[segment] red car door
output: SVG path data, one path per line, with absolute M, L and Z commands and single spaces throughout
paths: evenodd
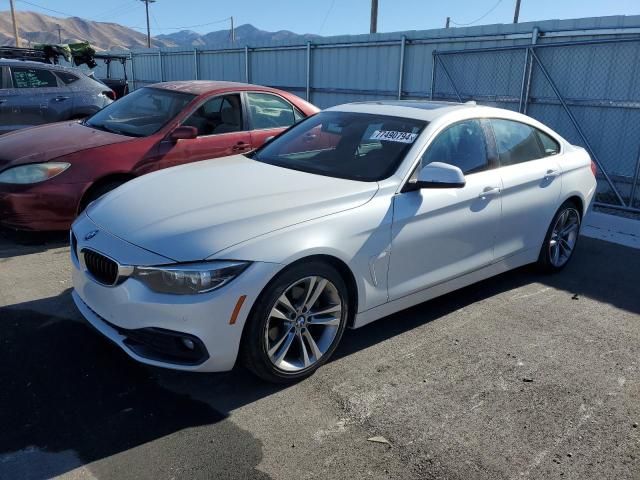
M 243 115 L 240 94 L 230 94 L 215 97 L 204 102 L 181 124 L 185 126 L 194 126 L 198 131 L 198 136 L 193 139 L 184 139 L 173 141 L 166 139 L 161 142 L 158 149 L 157 169 L 169 167 L 191 162 L 227 156 L 245 152 L 251 150 L 251 135 L 247 128 L 247 122 Z
M 245 99 L 248 108 L 251 132 L 251 138 L 252 148 L 258 148 L 269 138 L 277 135 L 290 126 L 304 118 L 304 115 L 299 112 L 293 105 L 283 98 L 274 94 L 263 92 L 246 92 Z

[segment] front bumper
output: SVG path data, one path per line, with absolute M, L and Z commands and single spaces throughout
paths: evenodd
M 14 230 L 31 231 L 47 231 L 68 230 L 76 215 L 81 198 L 87 184 L 50 184 L 46 182 L 32 185 L 12 185 L 0 184 L 0 225 Z
M 89 273 L 84 270 L 72 248 L 72 273 L 74 289 L 72 296 L 79 310 L 92 326 L 123 349 L 131 357 L 145 364 L 181 370 L 213 372 L 230 370 L 235 364 L 244 325 L 253 304 L 265 285 L 282 267 L 278 264 L 256 262 L 229 284 L 212 292 L 195 295 L 170 295 L 154 292 L 133 277 L 114 287 L 103 286 L 92 279 Z M 154 265 L 172 263 L 170 260 L 133 245 L 103 231 L 84 215 L 74 224 L 73 231 L 77 240 L 77 251 L 81 251 L 85 245 L 125 264 L 136 265 Z M 155 350 L 144 345 L 145 339 L 139 336 L 140 332 L 173 335 L 181 342 L 181 337 L 187 337 L 202 345 L 202 356 L 187 363 L 179 356 L 167 354 L 162 344 Z M 233 322 L 231 322 L 238 301 L 243 296 L 247 296 Z M 98 234 L 89 240 L 84 240 L 85 234 L 99 229 Z

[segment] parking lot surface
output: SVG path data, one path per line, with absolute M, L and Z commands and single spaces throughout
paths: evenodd
M 308 380 L 286 388 L 264 384 L 240 368 L 225 374 L 186 374 L 139 365 L 88 327 L 72 305 L 68 249 L 62 236 L 48 238 L 44 245 L 22 246 L 0 237 L 0 479 L 127 479 L 131 478 L 304 479 L 640 479 L 640 251 L 583 236 L 571 264 L 559 275 L 546 276 L 524 267 L 346 333 L 335 358 Z

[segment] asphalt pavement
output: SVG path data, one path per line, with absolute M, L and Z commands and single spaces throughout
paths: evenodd
M 65 235 L 45 237 L 45 243 L 27 246 L 0 238 L 0 479 L 199 479 L 640 479 L 640 251 L 582 236 L 572 263 L 560 274 L 546 276 L 530 268 L 519 269 L 401 312 L 358 330 L 347 331 L 334 360 L 321 368 L 312 378 L 288 387 L 267 385 L 240 368 L 226 374 L 188 374 L 139 365 L 85 324 L 70 299 L 70 269 Z

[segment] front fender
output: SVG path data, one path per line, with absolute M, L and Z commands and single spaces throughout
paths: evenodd
M 327 255 L 342 261 L 352 272 L 358 288 L 358 311 L 365 311 L 388 301 L 387 286 L 387 275 L 391 237 L 392 212 L 391 199 L 388 195 L 375 196 L 371 201 L 359 207 L 298 224 L 251 239 L 216 253 L 209 259 L 234 259 L 267 262 L 281 264 L 285 267 L 299 260 L 316 255 Z

